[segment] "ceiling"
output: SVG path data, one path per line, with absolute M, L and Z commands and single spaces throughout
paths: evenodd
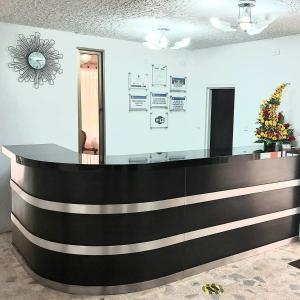
M 275 22 L 260 35 L 250 36 L 243 32 L 230 32 L 225 33 L 213 28 L 208 21 L 210 17 L 215 16 L 232 23 L 236 22 L 238 13 L 237 0 L 0 0 L 0 21 L 4 22 L 27 25 L 86 34 L 142 42 L 145 34 L 160 27 L 166 27 L 170 29 L 167 37 L 175 41 L 188 36 L 192 38 L 190 49 L 196 49 L 254 40 L 272 38 L 300 33 L 300 0 L 257 0 L 257 5 L 254 9 L 254 17 L 267 13 L 275 13 L 281 16 Z

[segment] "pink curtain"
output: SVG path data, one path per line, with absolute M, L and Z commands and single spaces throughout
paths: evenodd
M 99 149 L 99 102 L 98 87 L 99 83 L 98 76 L 98 70 L 90 68 L 81 68 L 81 127 L 83 131 L 87 134 L 86 147 Z

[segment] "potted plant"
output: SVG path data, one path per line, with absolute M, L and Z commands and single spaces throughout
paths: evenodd
M 260 107 L 259 117 L 257 122 L 258 126 L 256 132 L 257 143 L 264 143 L 264 147 L 266 152 L 274 151 L 282 148 L 282 144 L 290 144 L 295 141 L 294 131 L 291 127 L 290 124 L 285 122 L 285 117 L 283 112 L 278 112 L 278 109 L 281 103 L 281 99 L 284 91 L 288 84 L 286 83 L 280 85 L 269 99 L 264 100 L 263 104 Z

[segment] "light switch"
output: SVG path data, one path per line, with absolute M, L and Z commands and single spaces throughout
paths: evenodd
M 272 51 L 273 56 L 279 56 L 281 54 L 281 50 L 279 48 L 277 49 L 273 49 L 273 53 Z

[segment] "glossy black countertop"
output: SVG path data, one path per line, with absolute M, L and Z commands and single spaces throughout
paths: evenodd
M 257 146 L 233 148 L 229 151 L 224 150 L 213 153 L 208 149 L 184 151 L 166 152 L 127 155 L 107 155 L 102 162 L 98 155 L 82 154 L 54 144 L 35 144 L 33 145 L 11 145 L 2 147 L 2 152 L 9 157 L 16 160 L 17 163 L 29 166 L 53 166 L 58 164 L 66 166 L 70 165 L 74 166 L 95 168 L 108 166 L 145 165 L 160 165 L 165 164 L 169 165 L 176 164 L 183 164 L 189 162 L 193 163 L 200 162 L 205 164 L 216 163 L 225 163 L 240 159 L 247 160 L 274 159 L 293 156 L 298 156 L 298 150 L 294 149 L 290 151 L 271 152 L 263 152 L 263 145 L 259 144 Z

